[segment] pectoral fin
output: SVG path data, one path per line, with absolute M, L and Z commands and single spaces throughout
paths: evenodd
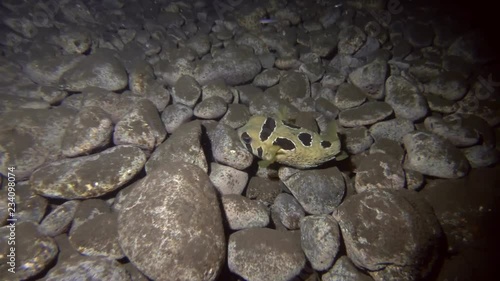
M 336 155 L 335 158 L 336 161 L 341 161 L 347 158 L 348 158 L 349 155 L 344 151 L 340 151 L 339 154 Z
M 258 163 L 259 167 L 263 168 L 267 168 L 268 166 L 276 161 L 276 156 L 281 147 L 277 146 L 271 146 L 266 152 L 266 157 L 267 159 L 260 160 Z

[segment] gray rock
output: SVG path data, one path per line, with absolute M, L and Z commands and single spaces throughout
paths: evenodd
M 329 6 L 321 12 L 319 19 L 318 19 L 324 28 L 327 28 L 331 26 L 337 22 L 337 21 L 341 16 L 341 9 L 337 9 L 339 8 L 333 6 Z
M 180 162 L 163 162 L 165 163 L 149 173 L 141 183 L 133 188 L 123 202 L 123 206 L 120 210 L 118 220 L 118 230 L 120 246 L 134 265 L 151 279 L 176 280 L 215 280 L 223 265 L 225 248 L 224 233 L 221 214 L 217 201 L 216 192 L 205 172 L 196 166 L 191 164 Z
M 357 154 L 369 149 L 373 142 L 373 139 L 370 135 L 368 130 L 363 126 L 353 128 L 349 128 L 342 131 L 345 136 L 345 150 L 351 154 Z
M 37 29 L 38 24 L 33 20 L 29 19 L 25 17 L 19 17 L 11 15 L 3 18 L 3 23 L 9 27 L 13 30 L 27 38 L 31 38 L 35 37 L 38 33 L 38 27 Z
M 334 167 L 332 168 L 308 170 L 299 170 L 291 171 L 291 176 L 285 176 L 282 174 L 280 168 L 280 178 L 292 193 L 294 197 L 298 200 L 305 211 L 311 214 L 328 214 L 335 210 L 339 205 L 344 197 L 346 190 L 344 179 L 338 168 Z
M 150 64 L 145 61 L 140 61 L 127 68 L 129 73 L 128 80 L 129 87 L 132 92 L 137 95 L 142 95 L 142 96 L 146 95 L 148 86 L 155 79 L 154 70 Z
M 335 96 L 333 102 L 338 108 L 342 110 L 356 107 L 362 105 L 366 100 L 366 96 L 362 90 L 351 84 L 347 83 L 342 83 L 338 88 Z
M 358 107 L 341 111 L 339 115 L 339 122 L 341 126 L 348 127 L 354 127 L 359 126 L 370 125 L 382 120 L 388 117 L 393 113 L 393 109 L 388 103 L 375 101 L 365 103 Z
M 59 107 L 52 109 L 22 109 L 0 116 L 0 124 L 2 124 L 0 131 L 0 173 L 6 176 L 8 167 L 12 166 L 16 166 L 16 181 L 27 180 L 34 170 L 47 162 L 54 161 L 62 157 L 61 148 L 61 143 L 65 130 L 70 123 L 76 112 L 71 109 Z
M 72 200 L 73 201 L 68 201 L 58 206 L 49 213 L 43 220 L 38 227 L 38 230 L 41 234 L 52 237 L 56 236 L 67 231 L 74 217 L 75 213 L 80 201 Z
M 256 201 L 252 200 L 240 195 L 232 194 L 221 196 L 222 206 L 228 223 L 231 230 L 238 230 L 256 227 L 264 227 L 268 225 L 270 220 L 268 210 Z
M 406 40 L 402 38 L 398 38 L 397 40 L 394 40 L 394 46 L 392 50 L 393 55 L 393 59 L 403 60 L 403 59 L 411 53 L 412 49 L 412 45 Z
M 274 223 L 280 223 L 288 229 L 293 230 L 299 229 L 300 225 L 300 221 L 305 215 L 304 210 L 298 201 L 291 195 L 287 193 L 281 193 L 276 197 L 271 209 L 273 215 L 273 219 L 278 220 Z
M 489 45 L 486 39 L 479 32 L 475 31 L 471 31 L 457 38 L 449 47 L 447 51 L 447 55 L 452 55 L 464 58 L 467 62 L 474 63 L 484 63 L 490 61 L 495 56 L 492 52 L 488 47 Z
M 359 50 L 355 52 L 354 57 L 359 58 L 366 58 L 373 55 L 374 53 L 380 49 L 380 44 L 379 39 L 375 38 L 375 34 L 371 34 L 371 36 L 366 36 L 366 40 L 363 45 Z
M 376 141 L 382 138 L 390 139 L 397 142 L 401 142 L 404 136 L 409 133 L 415 130 L 414 124 L 409 120 L 401 118 L 397 118 L 389 120 L 380 122 L 375 124 L 370 127 L 370 134 Z
M 272 69 L 276 62 L 276 58 L 275 55 L 269 52 L 258 56 L 260 62 L 263 69 L 267 70 L 268 69 Z M 277 68 L 276 70 L 278 70 Z M 255 78 L 254 79 L 255 81 Z
M 236 86 L 235 89 L 236 89 L 240 99 L 241 103 L 245 105 L 249 105 L 251 101 L 258 99 L 262 96 L 263 92 L 261 89 L 253 85 L 247 84 L 249 85 Z
M 111 91 L 117 91 L 125 88 L 128 84 L 128 78 L 127 73 L 120 61 L 107 54 L 94 54 L 86 57 L 77 63 L 70 69 L 65 72 L 60 78 L 59 85 L 62 89 L 70 91 L 81 91 L 88 87 L 97 87 Z
M 302 73 L 296 72 L 287 72 L 280 80 L 280 82 L 278 86 L 280 98 L 289 102 L 293 103 L 302 101 L 306 98 L 311 96 L 311 91 L 309 81 L 306 75 Z
M 256 36 L 250 33 L 241 33 L 236 39 L 235 37 L 235 42 L 239 45 L 247 46 L 252 48 L 254 50 L 255 54 L 260 55 L 267 54 L 268 50 L 266 44 Z
M 326 99 L 321 97 L 315 100 L 315 110 L 324 115 L 327 119 L 328 120 L 332 120 L 336 119 L 339 113 L 339 109 L 332 103 Z
M 406 188 L 409 190 L 413 190 L 417 191 L 421 189 L 424 185 L 425 181 L 424 175 L 416 171 L 408 169 L 405 169 L 406 184 Z
M 227 105 L 223 98 L 218 96 L 214 96 L 203 100 L 198 104 L 194 108 L 193 112 L 196 117 L 204 119 L 217 119 L 221 117 L 226 113 L 227 109 Z
M 113 123 L 109 114 L 99 107 L 90 106 L 82 109 L 76 116 L 71 123 L 66 129 L 62 142 L 62 154 L 67 157 L 72 157 L 91 153 L 93 150 L 105 147 L 110 143 L 111 137 L 113 130 Z
M 23 75 L 23 68 L 17 63 L 9 59 L 4 56 L 3 55 L 0 59 L 0 84 L 2 87 L 10 84 L 18 80 L 18 78 L 22 77 Z
M 16 217 L 18 220 L 18 222 L 30 221 L 37 224 L 41 221 L 45 214 L 48 206 L 48 200 L 45 198 L 34 193 L 29 185 L 29 181 L 25 181 L 21 182 L 16 182 Z M 5 199 L 6 204 L 8 199 Z M 7 211 L 7 208 L 4 209 Z
M 196 35 L 188 39 L 186 43 L 186 46 L 195 52 L 200 57 L 201 57 L 206 54 L 210 51 L 211 43 L 208 36 L 204 34 L 196 34 Z
M 183 75 L 178 79 L 173 88 L 172 94 L 173 102 L 176 103 L 180 103 L 185 105 L 191 108 L 193 108 L 198 101 L 201 95 L 201 88 L 196 80 L 192 76 Z
M 372 154 L 377 153 L 381 153 L 392 156 L 395 159 L 402 163 L 405 155 L 405 152 L 402 147 L 400 143 L 393 140 L 388 139 L 384 138 L 379 138 L 370 148 L 369 153 Z
M 360 271 L 351 261 L 347 256 L 341 256 L 335 263 L 329 271 L 322 275 L 322 281 L 372 281 L 373 279 L 369 276 Z
M 350 197 L 340 206 L 334 216 L 339 223 L 346 247 L 347 254 L 356 266 L 367 269 L 375 280 L 415 280 L 423 278 L 429 273 L 438 257 L 439 244 L 442 233 L 439 223 L 430 205 L 413 191 L 380 189 L 366 191 Z
M 113 123 L 117 123 L 125 115 L 129 113 L 134 104 L 134 102 L 130 96 L 114 93 L 98 88 L 88 88 L 78 95 L 72 95 L 65 99 L 62 104 L 64 107 L 73 108 L 79 110 L 83 109 L 85 107 L 96 106 L 101 108 L 111 116 Z
M 70 22 L 75 24 L 96 23 L 91 11 L 89 9 L 87 5 L 82 1 L 77 1 L 78 5 L 75 4 L 75 2 L 68 2 L 61 5 L 60 9 L 63 16 L 66 20 Z
M 248 107 L 244 105 L 240 104 L 230 104 L 226 113 L 222 119 L 221 118 L 220 123 L 227 125 L 233 129 L 237 129 L 241 127 L 246 124 L 249 119 L 251 115 Z
M 458 108 L 457 112 L 464 115 L 475 115 L 487 121 L 490 126 L 494 127 L 500 124 L 500 115 L 497 110 L 498 102 L 493 100 L 485 101 L 478 99 L 478 95 L 473 91 L 469 91 L 465 97 L 456 104 L 458 104 Z
M 155 74 L 159 79 L 167 84 L 172 87 L 174 87 L 179 79 L 183 76 L 192 76 L 195 67 L 193 62 L 191 62 L 192 59 L 187 57 L 181 54 L 181 57 L 177 57 L 170 60 L 160 60 L 155 66 Z
M 202 87 L 202 100 L 204 100 L 208 98 L 216 96 L 222 98 L 226 104 L 233 102 L 234 97 L 233 93 L 230 88 L 226 85 L 224 81 L 221 79 L 222 80 L 214 81 L 215 82 L 209 84 Z
M 104 280 L 120 280 L 127 281 L 131 280 L 129 275 L 124 266 L 117 261 L 101 257 L 95 257 L 80 256 L 67 259 L 62 261 L 49 271 L 45 278 L 46 281 L 66 281 L 87 279 Z
M 407 156 L 405 162 L 405 168 L 417 171 L 425 175 L 434 176 L 444 178 L 458 178 L 466 175 L 469 170 L 469 163 L 463 153 L 449 143 L 444 141 L 437 136 L 432 134 L 417 131 L 406 135 L 403 139 L 404 146 L 407 152 Z
M 425 91 L 443 98 L 447 100 L 454 101 L 459 100 L 463 98 L 467 92 L 467 84 L 464 78 L 459 73 L 447 71 L 448 72 L 443 72 L 432 80 L 425 84 Z
M 310 47 L 312 51 L 322 57 L 325 57 L 331 54 L 336 48 L 339 40 L 338 37 L 339 31 L 336 26 L 333 26 L 328 29 L 312 32 L 310 34 Z
M 253 163 L 253 156 L 241 143 L 237 135 L 236 131 L 225 125 L 219 123 L 214 130 L 208 133 L 211 143 L 213 155 L 216 161 L 222 164 L 230 166 L 239 170 L 247 169 Z
M 32 189 L 37 193 L 43 196 L 55 198 L 70 199 L 90 198 L 104 195 L 118 188 L 133 178 L 143 167 L 146 161 L 146 155 L 138 148 L 130 146 L 116 146 L 97 154 L 70 159 L 66 159 L 51 163 L 36 170 L 30 177 L 30 184 Z
M 213 184 L 221 195 L 236 194 L 241 195 L 248 181 L 248 173 L 236 169 L 228 166 L 225 166 L 214 162 L 210 164 L 210 179 Z
M 193 116 L 193 110 L 189 107 L 182 104 L 178 103 L 176 104 L 168 105 L 162 113 L 161 115 L 161 119 L 165 126 L 166 131 L 171 134 L 181 125 L 189 121 Z
M 64 49 L 65 52 L 69 54 L 83 54 L 88 51 L 91 47 L 93 42 L 89 31 L 83 28 L 77 26 L 67 25 L 60 28 L 59 36 L 56 41 L 57 44 Z
M 55 105 L 59 103 L 68 96 L 67 92 L 59 89 L 59 88 L 52 86 L 37 85 L 37 84 L 31 82 L 25 83 L 22 81 L 16 81 L 9 85 L 5 90 L 5 96 L 8 94 L 13 95 L 18 97 L 29 98 L 35 99 L 40 101 L 40 102 L 44 101 L 50 104 Z M 29 105 L 23 105 L 26 107 Z
M 454 101 L 448 100 L 436 95 L 425 93 L 424 92 L 424 97 L 426 98 L 429 109 L 433 112 L 443 113 L 447 114 L 455 112 L 458 110 L 458 104 Z
M 349 82 L 362 90 L 370 97 L 377 99 L 381 99 L 384 95 L 384 84 L 388 69 L 387 62 L 381 59 L 377 59 L 369 63 L 356 69 L 350 73 L 348 78 Z
M 415 85 L 406 79 L 400 76 L 390 76 L 387 80 L 385 85 L 386 89 L 386 96 L 385 100 L 394 110 L 396 116 L 414 121 L 424 117 L 428 112 L 428 106 L 426 100 L 421 94 L 416 85 Z
M 252 83 L 257 87 L 266 88 L 268 88 L 275 85 L 279 82 L 280 78 L 281 75 L 279 70 L 273 68 L 271 69 L 266 69 L 255 77 Z
M 472 65 L 469 63 L 463 58 L 456 56 L 443 56 L 443 62 L 442 60 L 443 69 L 450 72 L 456 72 L 460 76 L 465 79 L 469 77 L 472 73 Z
M 415 59 L 411 64 L 410 68 L 408 70 L 409 74 L 410 74 L 418 81 L 422 83 L 426 83 L 430 81 L 436 77 L 439 76 L 442 70 L 441 65 L 437 65 L 434 63 L 430 63 L 423 59 Z M 406 59 L 409 60 L 408 56 Z
M 485 167 L 493 165 L 498 162 L 500 158 L 500 154 L 498 150 L 494 148 L 488 146 L 482 145 L 475 145 L 470 147 L 462 149 L 461 150 L 469 162 L 472 168 L 476 168 Z
M 351 55 L 358 51 L 362 47 L 366 40 L 366 34 L 358 27 L 354 25 L 346 26 L 346 27 L 342 28 L 338 36 L 339 40 L 338 45 L 338 50 L 339 54 L 346 54 Z
M 20 223 L 14 223 L 16 230 L 11 230 L 8 225 L 0 227 L 0 241 L 2 244 L 2 262 L 0 265 L 0 269 L 3 273 L 3 277 L 11 275 L 12 278 L 4 279 L 5 280 L 26 280 L 31 278 L 42 272 L 48 268 L 57 255 L 58 249 L 57 245 L 52 238 L 41 234 L 37 230 L 37 225 L 32 222 L 22 222 Z M 11 267 L 8 263 L 10 259 L 9 255 L 11 254 L 8 242 L 13 240 L 8 239 L 11 235 L 11 231 L 15 231 L 15 275 L 7 271 Z
M 6 114 L 6 113 L 20 109 L 50 109 L 50 104 L 44 101 L 34 98 L 30 98 L 22 97 L 6 94 L 1 94 L 0 107 L 0 114 Z
M 81 61 L 85 58 L 85 56 L 79 55 L 61 55 L 63 56 L 53 57 L 49 56 L 40 58 L 36 58 L 31 61 L 24 66 L 23 70 L 30 79 L 36 83 L 42 85 L 46 85 L 57 86 L 60 78 L 67 71 L 72 68 Z
M 378 189 L 382 189 L 382 188 L 398 190 L 404 188 L 405 184 L 405 174 L 402 167 L 401 161 L 389 155 L 378 153 L 367 155 L 356 170 L 355 183 L 356 192 L 360 193 L 367 190 Z
M 324 67 L 318 62 L 312 62 L 303 64 L 299 67 L 299 71 L 305 74 L 309 80 L 309 82 L 313 83 L 318 81 L 322 78 L 325 71 Z
M 151 151 L 156 147 L 163 142 L 167 135 L 167 133 L 154 104 L 150 101 L 142 98 L 131 110 L 128 114 L 123 117 L 115 126 L 113 136 L 113 142 L 117 145 L 121 145 L 128 144 L 136 146 L 146 151 Z
M 461 119 L 463 127 L 476 131 L 481 137 L 482 145 L 489 147 L 496 147 L 496 141 L 497 137 L 496 137 L 492 127 L 484 119 L 474 115 L 468 115 L 460 114 Z
M 117 213 L 109 213 L 98 214 L 82 223 L 76 230 L 72 231 L 69 237 L 69 240 L 72 246 L 85 256 L 102 256 L 111 259 L 120 259 L 124 257 L 124 255 L 121 249 L 118 241 L 117 220 Z
M 201 85 L 205 85 L 214 80 L 222 79 L 229 85 L 239 85 L 250 81 L 261 71 L 261 65 L 259 60 L 253 53 L 241 48 L 228 48 L 218 54 L 212 60 L 200 61 L 194 70 L 194 76 Z
M 338 54 L 330 61 L 329 65 L 328 72 L 332 74 L 331 80 L 336 81 L 340 84 L 345 81 L 349 74 L 356 69 L 362 67 L 365 63 L 364 61 L 358 58 L 354 58 L 353 56 L 344 54 Z M 325 74 L 325 79 L 327 76 Z
M 158 167 L 163 165 L 163 163 L 170 163 L 180 161 L 186 162 L 200 167 L 203 171 L 208 172 L 208 166 L 205 154 L 200 142 L 202 133 L 201 123 L 198 121 L 193 121 L 181 125 L 168 139 L 157 147 L 148 160 L 145 167 L 146 172 L 149 173 Z
M 438 117 L 430 116 L 425 119 L 424 123 L 425 127 L 428 131 L 441 137 L 451 142 L 454 146 L 465 147 L 470 146 L 476 144 L 479 140 L 479 135 L 477 132 L 470 129 L 462 126 L 462 118 L 458 115 L 448 115 L 442 119 Z
M 100 199 L 89 199 L 81 201 L 81 202 L 76 210 L 69 234 L 70 235 L 82 225 L 82 224 L 98 215 L 110 213 L 111 211 L 110 207 L 104 200 Z
M 334 259 L 338 253 L 341 245 L 340 231 L 337 223 L 333 217 L 328 215 L 313 215 L 302 218 L 300 222 L 301 244 L 303 250 L 312 267 L 316 270 L 321 271 L 329 269 L 332 266 Z
M 434 34 L 432 26 L 428 24 L 425 24 L 414 21 L 412 21 L 405 25 L 404 34 L 408 41 L 413 47 L 417 48 L 421 48 L 429 46 L 432 44 L 434 38 Z
M 320 82 L 323 87 L 334 90 L 340 85 L 344 82 L 347 76 L 347 73 L 342 73 L 338 70 L 329 68 L 331 69 L 327 69 L 327 71 L 323 76 L 323 77 Z
M 281 193 L 281 187 L 277 181 L 273 181 L 267 178 L 256 177 L 252 177 L 249 182 L 246 191 L 246 196 L 251 199 L 258 201 L 266 205 L 266 206 L 270 206 L 274 202 L 276 197 Z
M 266 228 L 251 228 L 238 231 L 230 235 L 228 247 L 228 264 L 230 271 L 240 276 L 246 280 L 269 280 L 282 281 L 289 280 L 298 275 L 304 266 L 306 261 L 305 257 L 302 251 L 298 237 L 290 232 L 284 232 Z

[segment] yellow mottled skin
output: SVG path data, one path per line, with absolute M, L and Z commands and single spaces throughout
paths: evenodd
M 342 160 L 347 156 L 341 150 L 341 144 L 336 132 L 336 128 L 335 123 L 330 124 L 326 133 L 322 136 L 317 133 L 304 128 L 295 128 L 278 118 L 273 118 L 275 126 L 267 139 L 262 141 L 260 135 L 264 124 L 269 117 L 257 115 L 250 118 L 246 125 L 238 130 L 238 134 L 242 142 L 255 156 L 259 157 L 263 160 L 259 164 L 262 166 L 266 166 L 274 162 L 301 169 L 315 167 L 323 163 L 333 159 Z M 275 143 L 277 138 L 282 138 L 286 139 L 288 144 L 293 143 L 292 148 Z M 310 136 L 308 145 L 299 139 L 299 134 L 307 134 Z

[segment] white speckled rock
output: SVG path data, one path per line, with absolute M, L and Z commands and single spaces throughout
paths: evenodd
M 156 280 L 200 280 L 214 281 L 223 266 L 226 246 L 221 213 L 215 190 L 205 172 L 197 166 L 183 162 L 167 162 L 152 171 L 137 185 L 130 192 L 123 201 L 118 215 L 118 232 L 120 245 L 126 255 L 136 267 L 150 278 Z
M 176 104 L 170 105 L 165 108 L 161 115 L 162 120 L 168 133 L 173 133 L 181 124 L 185 123 L 191 119 L 193 115 L 193 110 L 189 107 L 182 104 L 178 103 Z
M 469 162 L 462 152 L 449 143 L 444 141 L 438 136 L 431 134 L 417 131 L 406 135 L 403 139 L 404 146 L 407 151 L 407 157 L 404 164 L 406 168 L 414 170 L 426 175 L 434 176 L 444 178 L 458 178 L 466 175 L 469 170 Z
M 146 157 L 140 148 L 129 146 L 115 146 L 104 151 L 93 155 L 61 160 L 49 164 L 38 169 L 31 175 L 30 180 L 31 188 L 38 194 L 48 197 L 68 199 L 74 199 L 98 197 L 113 191 L 126 183 L 134 177 L 143 167 L 146 161 Z
M 310 261 L 313 268 L 320 271 L 326 270 L 332 266 L 334 259 L 338 253 L 341 243 L 339 226 L 335 219 L 329 215 L 310 215 L 312 216 L 307 216 L 301 219 L 300 223 L 301 237 L 301 245 L 308 260 Z
M 226 113 L 227 109 L 227 105 L 223 98 L 217 96 L 213 96 L 203 100 L 195 106 L 193 113 L 196 117 L 204 119 L 217 119 L 221 117 Z
M 68 127 L 65 132 L 62 142 L 62 153 L 67 157 L 73 157 L 84 154 L 89 153 L 95 149 L 104 147 L 110 143 L 113 130 L 113 124 L 111 118 L 111 116 L 102 109 L 94 106 L 90 106 L 82 109 Z
M 289 232 L 279 231 L 267 228 L 249 228 L 231 234 L 229 238 L 228 251 L 228 265 L 231 272 L 237 274 L 246 280 L 262 280 L 285 281 L 289 280 L 298 275 L 305 265 L 306 260 L 303 252 L 300 246 L 300 238 L 296 235 Z
M 213 162 L 210 166 L 210 179 L 220 194 L 224 195 L 231 194 L 241 194 L 243 191 L 248 181 L 248 175 L 246 172 L 227 166 L 223 165 Z
M 221 198 L 223 209 L 230 228 L 233 230 L 237 230 L 255 227 L 264 227 L 268 225 L 270 220 L 268 210 L 261 204 L 256 201 L 252 200 L 240 195 L 232 194 L 224 195 Z
M 146 99 L 141 99 L 132 109 L 128 114 L 127 114 L 116 124 L 114 129 L 113 140 L 115 144 L 127 144 L 136 146 L 146 151 L 151 151 L 166 139 L 167 133 L 154 104 L 150 101 Z
M 248 167 L 253 163 L 253 156 L 247 149 L 243 147 L 235 130 L 226 125 L 221 124 L 219 123 L 214 130 L 208 133 L 211 142 L 213 155 L 216 161 L 222 164 L 227 165 L 240 170 L 246 169 Z
M 115 91 L 125 88 L 128 84 L 128 75 L 122 63 L 108 54 L 102 53 L 87 56 L 76 64 L 62 75 L 59 82 L 61 88 L 70 91 L 81 91 L 88 87 L 98 87 L 106 90 Z
M 69 227 L 74 217 L 76 211 L 81 201 L 73 200 L 72 201 L 68 201 L 60 205 L 55 208 L 43 219 L 38 228 L 39 232 L 45 235 L 53 237 L 58 235 L 66 231 Z

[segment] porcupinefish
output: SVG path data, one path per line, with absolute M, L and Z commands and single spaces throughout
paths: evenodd
M 261 159 L 258 166 L 265 167 L 274 162 L 302 169 L 315 167 L 333 159 L 339 161 L 346 158 L 347 154 L 341 150 L 341 144 L 336 131 L 336 125 L 335 121 L 330 122 L 324 136 L 310 130 L 296 126 L 281 119 L 259 115 L 256 115 L 251 117 L 247 123 L 237 131 L 243 145 L 255 155 Z

